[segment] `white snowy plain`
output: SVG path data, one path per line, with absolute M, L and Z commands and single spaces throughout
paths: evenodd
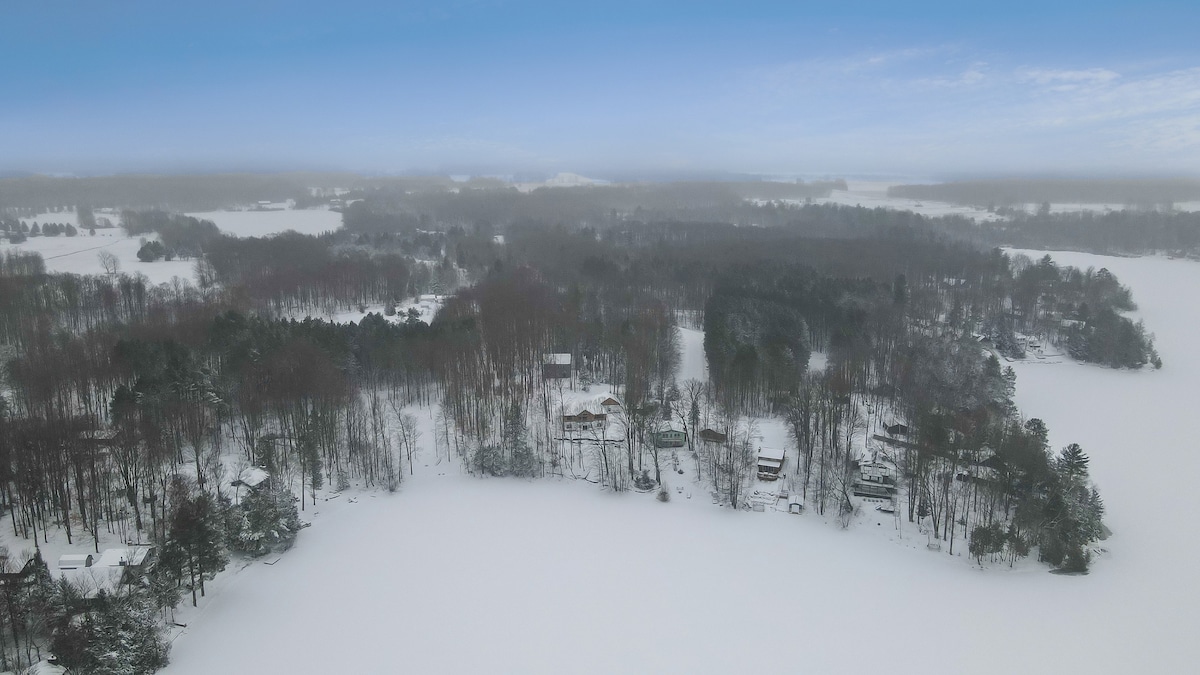
M 340 212 L 323 209 L 280 209 L 276 210 L 230 210 L 187 213 L 186 215 L 200 219 L 212 221 L 222 232 L 240 237 L 261 237 L 281 233 L 289 230 L 304 234 L 317 235 L 339 229 L 342 223 L 342 216 Z
M 1113 537 L 1087 577 L 1056 576 L 1040 565 L 974 567 L 965 558 L 898 544 L 861 523 L 845 532 L 811 514 L 754 513 L 714 507 L 688 476 L 676 476 L 670 504 L 657 503 L 650 494 L 610 494 L 581 481 L 474 479 L 428 456 L 396 494 L 366 492 L 322 502 L 303 515 L 314 523 L 276 564 L 240 563 L 217 579 L 201 609 L 180 612 L 187 629 L 175 641 L 168 673 L 279 672 L 739 673 L 743 672 L 896 673 L 1151 673 L 1189 671 L 1192 633 L 1200 626 L 1200 586 L 1192 574 L 1200 554 L 1188 481 L 1200 468 L 1192 433 L 1200 359 L 1194 345 L 1200 318 L 1200 267 L 1192 262 L 1054 253 L 1058 263 L 1109 268 L 1131 287 L 1166 365 L 1161 371 L 1126 372 L 1076 364 L 1018 363 L 1018 402 L 1026 415 L 1047 421 L 1055 448 L 1077 440 L 1091 456 L 1091 471 L 1104 496 Z

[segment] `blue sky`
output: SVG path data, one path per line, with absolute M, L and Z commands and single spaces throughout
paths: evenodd
M 714 2 L 282 2 L 92 2 L 43 0 L 35 3 L 0 2 L 0 171 L 76 172 L 329 169 L 381 172 L 420 171 L 493 172 L 573 170 L 583 173 L 723 171 L 809 175 L 888 175 L 931 178 L 987 174 L 1200 174 L 1200 3 L 1168 2 Z

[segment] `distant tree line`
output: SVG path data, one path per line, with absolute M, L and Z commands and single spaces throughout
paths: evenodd
M 1047 208 L 1034 213 L 1015 213 L 1005 220 L 978 223 L 961 217 L 947 217 L 928 220 L 927 226 L 982 245 L 1058 250 L 1078 250 L 1111 255 L 1121 255 L 1161 253 L 1193 257 L 1200 255 L 1200 213 L 1151 210 L 1124 210 L 1099 213 L 1093 212 L 1050 213 Z

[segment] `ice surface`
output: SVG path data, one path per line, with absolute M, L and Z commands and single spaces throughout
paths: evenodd
M 241 237 L 262 237 L 290 230 L 303 234 L 319 234 L 340 229 L 342 222 L 340 212 L 323 209 L 304 209 L 283 210 L 245 211 L 222 211 L 189 213 L 185 215 L 214 222 L 221 231 Z

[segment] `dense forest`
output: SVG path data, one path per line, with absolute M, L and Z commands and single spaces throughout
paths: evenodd
M 1008 211 L 1004 220 L 979 222 L 959 217 L 929 219 L 930 226 L 960 238 L 991 246 L 1008 246 L 1057 250 L 1078 250 L 1111 255 L 1167 254 L 1193 258 L 1200 255 L 1200 212 L 1145 210 L 1051 213 L 1049 208 L 1044 205 L 1035 212 Z
M 797 461 L 788 481 L 810 509 L 848 521 L 867 467 L 888 467 L 887 489 L 908 519 L 951 552 L 1007 564 L 1032 554 L 1058 569 L 1085 571 L 1104 507 L 1088 478 L 1086 454 L 1077 446 L 1052 450 L 1042 421 L 1022 416 L 1012 402 L 1016 376 L 1003 363 L 1046 345 L 1060 345 L 1078 359 L 1118 367 L 1161 366 L 1147 331 L 1121 314 L 1134 307 L 1129 291 L 1107 270 L 1079 270 L 1003 254 L 912 214 L 855 208 L 747 201 L 743 186 L 681 185 L 513 190 L 371 189 L 344 211 L 345 227 L 333 234 L 240 238 L 220 234 L 212 223 L 155 209 L 124 214 L 130 233 L 156 235 L 165 253 L 196 258 L 196 281 L 154 286 L 138 275 L 52 275 L 37 254 L 11 251 L 0 257 L 0 338 L 7 353 L 0 413 L 0 503 L 16 536 L 36 547 L 53 529 L 97 552 L 105 536 L 156 544 L 160 553 L 144 584 L 90 598 L 51 577 L 40 557 L 0 596 L 0 670 L 21 667 L 49 648 L 67 665 L 92 672 L 149 672 L 165 663 L 167 651 L 154 622 L 185 598 L 192 603 L 233 555 L 254 556 L 289 545 L 321 490 L 359 484 L 386 490 L 400 489 L 420 447 L 480 475 L 578 478 L 615 491 L 663 489 L 678 457 L 654 439 L 666 428 L 683 428 L 702 484 L 724 505 L 744 509 L 755 479 L 756 425 L 768 419 L 785 423 Z M 568 438 L 563 425 L 575 385 L 620 397 L 607 430 Z M 680 328 L 701 329 L 709 380 L 680 380 Z M 229 480 L 252 466 L 273 477 L 269 487 L 238 499 Z M 545 357 L 571 354 L 573 383 L 544 376 Z M 427 293 L 442 306 L 430 322 L 403 308 Z M 145 661 L 112 663 L 114 639 L 124 640 Z M 366 315 L 352 324 L 311 318 L 347 307 Z M 433 437 L 422 438 L 413 413 L 435 410 Z M 873 440 L 883 424 L 906 428 L 903 437 Z M 825 369 L 808 367 L 815 351 L 827 357 Z

